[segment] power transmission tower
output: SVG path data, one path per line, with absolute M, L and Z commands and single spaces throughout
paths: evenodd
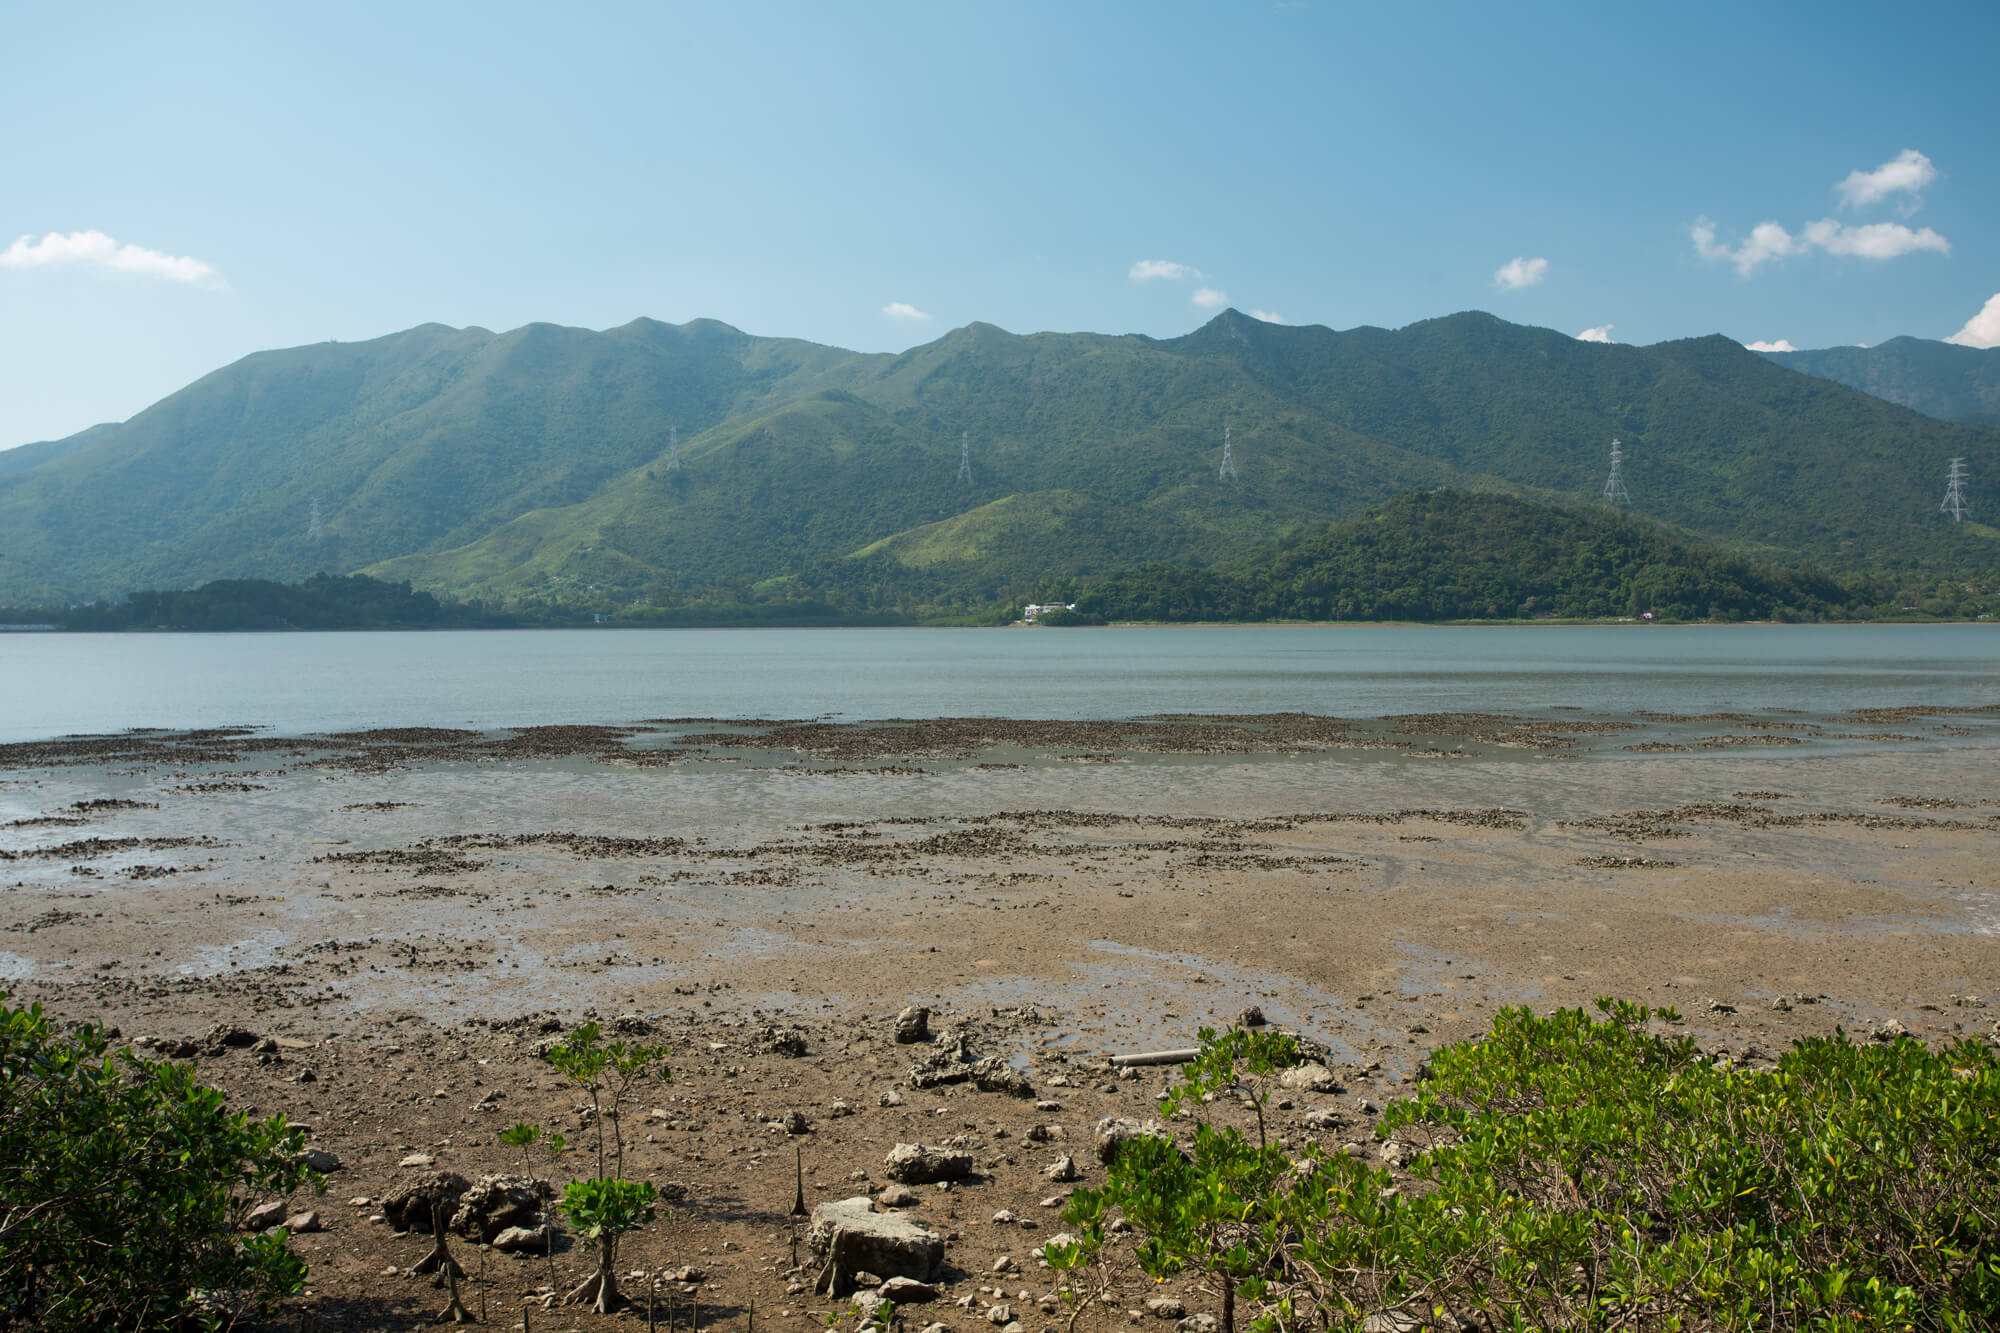
M 1602 492 L 1605 501 L 1615 506 L 1629 505 L 1632 501 L 1622 474 L 1622 449 L 1620 441 L 1614 437 L 1611 447 L 1610 472 Z
M 1219 478 L 1225 480 L 1237 480 L 1237 473 L 1233 460 L 1230 428 L 1225 424 L 1225 428 L 1222 457 L 1219 472 Z
M 677 426 L 670 427 L 668 455 L 665 465 L 666 470 L 672 471 L 680 469 L 681 461 L 678 449 L 678 435 Z
M 1956 457 L 1950 460 L 1947 491 L 1940 506 L 1940 511 L 1950 514 L 1954 521 L 1962 521 L 1967 507 L 1964 495 L 1964 484 L 1968 479 L 1964 457 Z
M 973 482 L 969 459 L 969 431 L 962 431 L 961 446 L 961 456 L 956 479 L 957 483 L 969 485 Z
M 320 507 L 317 497 L 313 497 L 310 502 L 307 538 L 308 542 L 317 543 L 322 540 L 322 531 Z

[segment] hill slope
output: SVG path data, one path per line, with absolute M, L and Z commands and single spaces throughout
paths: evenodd
M 1845 347 L 1763 354 L 1781 365 L 1845 385 L 1937 418 L 1973 425 L 2000 426 L 2000 348 L 1980 349 L 1904 336 L 1869 348 Z
M 1938 422 L 1828 381 L 1794 373 L 1718 336 L 1641 348 L 1595 344 L 1469 312 L 1393 330 L 1279 327 L 1228 311 L 1183 338 L 1011 333 L 976 323 L 900 355 L 870 355 L 747 334 L 706 320 L 675 327 L 643 320 L 603 333 L 536 325 L 505 334 L 427 326 L 383 339 L 259 354 L 209 376 L 131 420 L 0 479 L 0 527 L 9 533 L 0 597 L 99 596 L 228 576 L 296 579 L 318 568 L 367 572 L 458 595 L 662 602 L 770 588 L 948 607 L 983 604 L 1028 580 L 1093 574 L 1154 559 L 1210 564 L 1238 558 L 1284 528 L 1351 515 L 1406 488 L 1448 486 L 1585 500 L 1601 485 L 1609 439 L 1624 440 L 1636 508 L 1670 524 L 1785 559 L 1848 567 L 1990 560 L 1988 539 L 1935 521 L 1935 474 L 1955 454 L 1989 474 L 2000 435 Z M 1223 424 L 1232 426 L 1238 479 L 1217 478 Z M 955 481 L 961 431 L 972 442 L 972 483 Z M 307 540 L 309 505 L 318 498 L 323 536 Z
M 1604 508 L 1570 510 L 1501 496 L 1447 491 L 1407 493 L 1358 516 L 1277 542 L 1228 573 L 1158 565 L 1101 580 L 1079 596 L 1079 613 L 1114 620 L 1417 620 L 1640 616 L 1643 612 L 1674 620 L 1819 616 L 1846 607 L 1854 594 L 1824 575 L 1775 572 L 1708 544 L 1691 542 L 1658 525 Z

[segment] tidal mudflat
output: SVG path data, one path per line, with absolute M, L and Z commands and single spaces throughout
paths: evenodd
M 395 1232 L 380 1203 L 429 1169 L 475 1176 L 519 1165 L 499 1131 L 524 1119 L 585 1139 L 576 1096 L 536 1057 L 538 1043 L 591 1015 L 671 1045 L 674 1084 L 647 1092 L 627 1123 L 637 1170 L 683 1198 L 675 1219 L 627 1241 L 620 1268 L 691 1276 L 663 1287 L 710 1324 L 817 1322 L 832 1303 L 808 1291 L 792 1250 L 795 1159 L 811 1205 L 878 1189 L 895 1143 L 959 1141 L 978 1167 L 972 1181 L 920 1190 L 912 1207 L 948 1240 L 940 1320 L 970 1327 L 999 1303 L 1036 1328 L 1049 1277 L 1028 1256 L 1057 1226 L 1059 1155 L 1096 1177 L 1090 1129 L 1102 1115 L 1145 1115 L 1171 1071 L 1113 1076 L 1108 1055 L 1184 1043 L 1250 1008 L 1322 1046 L 1337 1089 L 1289 1093 L 1280 1132 L 1371 1147 L 1370 1109 L 1398 1096 L 1429 1048 L 1483 1031 L 1499 1005 L 1584 1005 L 1600 994 L 1675 1006 L 1703 1045 L 1757 1063 L 1804 1033 L 1907 1031 L 1925 1040 L 1994 1031 L 2000 978 L 2000 709 L 1915 706 L 1840 712 L 1421 714 L 1362 721 L 1295 714 L 1092 722 L 941 719 L 863 723 L 678 719 L 488 732 L 429 727 L 292 738 L 239 728 L 72 737 L 0 747 L 0 985 L 66 1018 L 108 1022 L 149 1051 L 182 1052 L 244 1107 L 287 1114 L 341 1162 L 297 1247 L 314 1265 L 313 1307 L 328 1324 L 404 1327 L 441 1299 L 408 1271 L 428 1242 Z M 476 1284 L 497 1317 L 550 1282 L 545 1259 L 473 1250 Z M 898 1042 L 895 1014 L 926 1007 L 932 1040 Z M 571 1286 L 593 1259 L 582 1246 L 556 1254 L 556 1286 Z M 972 1078 L 984 1056 L 1020 1077 Z

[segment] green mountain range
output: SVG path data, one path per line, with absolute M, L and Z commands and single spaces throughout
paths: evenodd
M 1772 362 L 1840 383 L 1934 417 L 1973 425 L 2000 426 L 2000 348 L 1982 349 L 1905 336 L 1871 347 L 1852 346 L 1765 354 Z
M 603 333 L 537 324 L 503 334 L 430 325 L 373 341 L 262 352 L 205 377 L 127 422 L 47 445 L 31 466 L 0 469 L 0 602 L 95 598 L 232 577 L 299 580 L 316 571 L 364 572 L 456 596 L 630 605 L 793 597 L 863 608 L 969 609 L 1155 561 L 1220 565 L 1243 557 L 1285 530 L 1351 516 L 1403 490 L 1443 487 L 1585 501 L 1602 487 L 1611 438 L 1622 439 L 1634 511 L 1779 564 L 1816 562 L 1836 569 L 1991 568 L 1995 530 L 1942 521 L 1936 510 L 1944 459 L 1965 455 L 1979 478 L 2000 464 L 2000 432 L 1943 422 L 1783 366 L 1718 336 L 1639 347 L 1595 344 L 1469 312 L 1392 330 L 1278 326 L 1228 311 L 1183 338 L 1011 333 L 976 323 L 899 355 L 857 353 L 695 321 L 678 327 L 644 319 Z M 1237 476 L 1219 477 L 1225 425 Z M 970 481 L 958 480 L 961 437 L 970 444 Z

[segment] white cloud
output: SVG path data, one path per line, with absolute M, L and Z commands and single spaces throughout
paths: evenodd
M 199 282 L 218 279 L 213 266 L 190 257 L 170 255 L 131 244 L 122 244 L 104 233 L 94 230 L 65 234 L 49 232 L 36 242 L 24 234 L 0 253 L 0 268 L 22 269 L 69 265 L 78 266 L 104 273 L 136 275 L 180 282 Z
M 1252 309 L 1248 313 L 1254 318 L 1263 322 L 1278 324 L 1285 324 L 1289 322 L 1285 317 L 1276 312 L 1258 309 Z
M 2000 347 L 2000 293 L 1996 293 L 1960 331 L 1944 340 L 1950 343 L 1982 349 Z
M 1201 307 L 1211 309 L 1226 305 L 1228 298 L 1226 292 L 1212 287 L 1203 286 L 1197 289 L 1192 295 L 1193 303 Z
M 1905 193 L 1915 197 L 1936 180 L 1938 173 L 1932 162 L 1925 154 L 1913 149 L 1905 149 L 1895 158 L 1868 172 L 1856 170 L 1836 185 L 1848 207 L 1861 207 L 1878 201 L 1893 193 Z
M 1699 257 L 1712 262 L 1729 261 L 1741 277 L 1749 278 L 1758 266 L 1773 259 L 1805 254 L 1817 248 L 1827 253 L 1885 260 L 1922 250 L 1950 253 L 1949 241 L 1929 226 L 1916 231 L 1897 222 L 1850 226 L 1829 218 L 1807 223 L 1796 237 L 1776 222 L 1759 223 L 1739 246 L 1733 247 L 1718 242 L 1715 224 L 1703 216 L 1690 226 L 1690 235 Z
M 1141 260 L 1134 263 L 1128 273 L 1130 279 L 1136 281 L 1156 279 L 1178 280 L 1189 279 L 1199 279 L 1202 275 L 1200 271 L 1192 266 L 1168 260 Z
M 1516 257 L 1496 270 L 1493 276 L 1494 283 L 1503 290 L 1516 290 L 1538 284 L 1545 278 L 1550 262 L 1545 258 Z
M 894 319 L 913 322 L 928 321 L 932 319 L 931 315 L 905 302 L 893 302 L 882 307 L 882 313 Z
M 1949 242 L 1932 228 L 1912 229 L 1899 223 L 1876 223 L 1859 226 L 1846 226 L 1827 218 L 1806 225 L 1802 234 L 1805 241 L 1835 254 L 1852 255 L 1883 261 L 1920 250 L 1928 250 L 1949 254 Z
M 1746 349 L 1755 352 L 1794 352 L 1799 349 L 1787 339 L 1781 339 L 1774 341 L 1760 340 L 1744 343 Z
M 1608 344 L 1614 342 L 1611 332 L 1615 325 L 1608 323 L 1604 325 L 1589 328 L 1576 335 L 1577 340 L 1588 342 Z

